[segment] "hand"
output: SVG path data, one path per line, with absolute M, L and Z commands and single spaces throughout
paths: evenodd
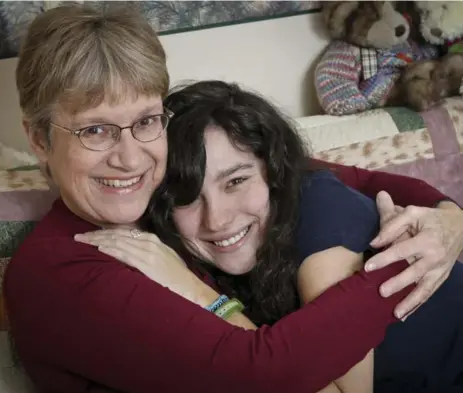
M 395 277 L 384 283 L 380 289 L 383 296 L 387 297 L 414 283 L 418 284 L 414 291 L 396 307 L 395 313 L 400 318 L 410 315 L 436 291 L 448 276 L 455 262 L 463 248 L 463 213 L 454 203 L 444 202 L 437 208 L 429 208 L 413 206 L 409 206 L 404 209 L 395 207 L 389 194 L 383 191 L 377 196 L 377 204 L 381 219 L 381 229 L 377 237 L 371 243 L 372 247 L 380 248 L 391 245 L 388 249 L 372 257 L 365 265 L 365 269 L 369 271 L 378 269 L 396 261 L 404 259 L 408 260 L 411 266 Z
M 135 268 L 152 280 L 166 287 L 193 302 L 199 304 L 199 289 L 203 284 L 187 267 L 184 261 L 179 257 L 175 251 L 160 241 L 156 235 L 145 232 L 139 232 L 140 236 L 134 237 L 130 229 L 105 229 L 76 235 L 75 240 L 80 242 L 97 246 L 100 251 L 115 258 L 124 263 Z

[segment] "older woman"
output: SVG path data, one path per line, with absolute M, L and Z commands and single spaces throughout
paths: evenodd
M 150 255 L 156 262 L 149 270 L 158 274 L 157 282 L 91 246 L 74 240 L 76 234 L 103 228 L 117 228 L 126 235 L 121 244 L 135 237 L 142 239 L 136 225 L 165 174 L 167 155 L 166 126 L 172 114 L 161 104 L 169 86 L 164 51 L 150 25 L 138 15 L 123 9 L 98 11 L 76 4 L 49 10 L 33 21 L 21 49 L 17 72 L 17 82 L 25 127 L 31 146 L 60 191 L 61 197 L 14 255 L 5 277 L 5 294 L 12 330 L 19 354 L 26 370 L 41 391 L 67 392 L 110 391 L 137 393 L 160 391 L 179 392 L 190 391 L 215 392 L 258 391 L 281 392 L 289 375 L 299 375 L 292 391 L 313 391 L 343 374 L 381 340 L 388 325 L 395 320 L 391 312 L 409 290 L 403 290 L 385 300 L 378 293 L 379 284 L 403 271 L 405 264 L 400 262 L 371 273 L 364 272 L 349 278 L 327 291 L 314 302 L 301 308 L 271 327 L 265 326 L 254 332 L 237 326 L 253 327 L 243 314 L 236 313 L 226 320 L 209 311 L 220 294 L 191 271 L 172 249 L 157 241 Z M 410 180 L 429 197 L 410 198 L 410 203 L 432 205 L 446 197 L 415 180 Z M 355 344 L 331 357 L 319 357 L 311 350 L 316 346 L 334 350 L 347 341 Z M 439 260 L 435 258 L 420 265 L 435 274 Z M 321 311 L 326 308 L 347 311 L 344 318 Z M 345 330 L 342 339 L 331 334 L 340 322 Z M 445 268 L 450 269 L 454 261 L 449 253 Z M 314 374 L 303 374 L 310 362 Z M 315 327 L 321 333 L 314 337 L 309 332 Z

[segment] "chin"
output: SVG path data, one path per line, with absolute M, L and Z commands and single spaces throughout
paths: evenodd
M 109 224 L 122 225 L 129 225 L 133 224 L 138 221 L 145 211 L 141 209 L 129 209 L 121 209 L 115 214 L 112 212 L 107 212 L 111 214 L 102 215 Z M 115 206 L 112 208 L 116 208 Z
M 249 263 L 243 263 L 238 266 L 235 264 L 237 263 L 232 261 L 231 263 L 221 264 L 217 264 L 216 267 L 221 270 L 228 274 L 233 275 L 239 276 L 240 275 L 244 275 L 252 271 L 256 264 L 256 261 Z

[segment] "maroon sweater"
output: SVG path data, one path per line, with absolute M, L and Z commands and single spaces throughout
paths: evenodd
M 248 331 L 231 325 L 113 259 L 98 252 L 96 248 L 73 241 L 74 234 L 93 230 L 97 227 L 72 214 L 59 199 L 50 211 L 18 250 L 8 268 L 5 281 L 5 293 L 10 320 L 18 351 L 26 370 L 43 393 L 112 392 L 139 393 L 180 393 L 187 392 L 216 393 L 257 392 L 276 393 L 315 392 L 342 375 L 382 341 L 387 326 L 395 321 L 392 308 L 409 292 L 410 288 L 387 299 L 380 298 L 378 285 L 406 268 L 407 262 L 400 262 L 373 273 L 360 272 L 328 290 L 315 300 L 270 327 L 265 326 L 255 331 Z M 432 205 L 445 196 L 420 181 L 343 167 L 338 174 L 346 183 L 373 196 L 381 189 L 389 190 L 396 199 L 415 204 Z M 405 192 L 414 192 L 403 199 Z

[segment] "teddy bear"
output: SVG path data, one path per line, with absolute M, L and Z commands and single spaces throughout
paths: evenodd
M 419 30 L 423 39 L 428 42 L 442 46 L 445 55 L 436 60 L 425 60 L 414 63 L 406 67 L 388 99 L 387 105 L 401 105 L 409 107 L 417 111 L 424 111 L 440 103 L 444 98 L 463 94 L 463 2 L 454 1 L 434 2 L 418 1 L 413 3 L 419 16 Z
M 449 53 L 463 53 L 463 2 L 459 1 L 417 1 L 415 5 L 420 15 L 420 30 L 424 39 L 431 44 L 444 45 Z
M 332 40 L 315 68 L 315 87 L 320 104 L 325 113 L 332 115 L 346 115 L 384 106 L 403 69 L 414 61 L 437 58 L 439 54 L 438 47 L 431 45 L 419 45 L 409 39 L 410 25 L 406 18 L 395 9 L 392 2 L 384 1 L 339 1 L 335 2 L 322 2 L 322 16 Z
M 404 106 L 419 112 L 427 110 L 441 103 L 446 97 L 463 96 L 463 53 L 448 53 L 438 60 L 427 60 L 414 63 L 406 68 L 393 88 L 386 104 L 388 106 Z

